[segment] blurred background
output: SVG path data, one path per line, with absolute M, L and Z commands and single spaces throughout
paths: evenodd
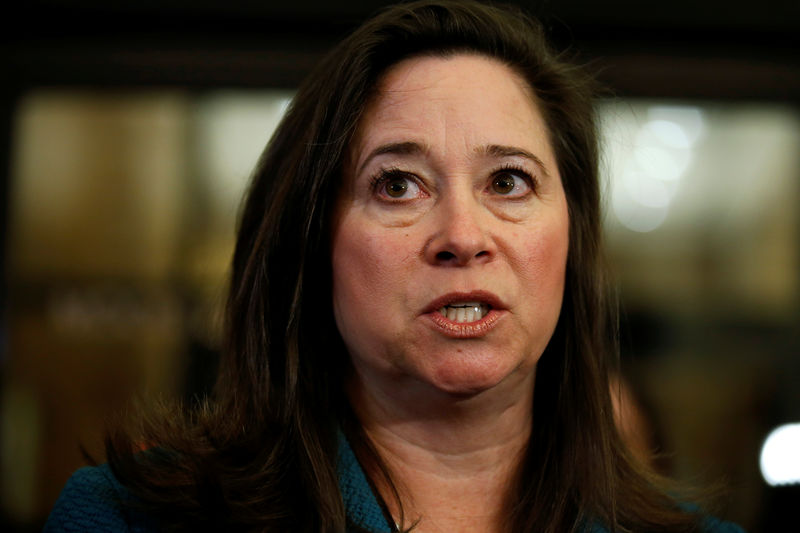
M 0 86 L 0 248 L 3 285 L 0 312 L 0 529 L 38 532 L 70 472 L 85 463 L 79 445 L 101 461 L 103 424 L 135 394 L 190 398 L 206 393 L 212 379 L 219 346 L 219 320 L 238 206 L 253 165 L 299 83 L 326 50 L 387 1 L 224 2 L 32 0 L 6 16 L 0 49 L 4 82 Z M 623 302 L 621 420 L 635 449 L 657 450 L 656 468 L 695 485 L 723 483 L 718 512 L 753 532 L 784 531 L 800 501 L 800 214 L 800 2 L 727 3 L 720 0 L 675 0 L 668 2 L 562 0 L 519 3 L 544 20 L 555 44 L 589 65 L 609 91 L 600 104 L 609 257 Z

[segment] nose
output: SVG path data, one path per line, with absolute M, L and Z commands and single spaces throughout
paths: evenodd
M 484 208 L 477 199 L 466 194 L 464 198 L 454 198 L 442 202 L 436 212 L 433 232 L 426 244 L 425 257 L 430 264 L 446 266 L 463 266 L 473 263 L 482 263 L 491 261 L 496 253 L 496 246 L 490 232 L 490 222 Z

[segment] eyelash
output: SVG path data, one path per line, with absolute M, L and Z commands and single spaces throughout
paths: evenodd
M 411 174 L 396 167 L 381 168 L 370 180 L 370 187 L 373 192 L 377 192 L 382 185 L 391 178 L 402 177 L 406 177 L 409 179 L 413 179 Z
M 511 163 L 507 163 L 498 168 L 491 173 L 491 177 L 493 178 L 500 174 L 505 172 L 517 174 L 526 181 L 530 187 L 532 192 L 536 192 L 538 189 L 538 180 L 526 170 L 520 166 Z
M 378 193 L 380 187 L 390 179 L 400 177 L 404 177 L 410 180 L 417 181 L 412 174 L 404 171 L 397 167 L 387 167 L 379 170 L 370 180 L 370 188 L 373 193 Z M 505 172 L 518 174 L 523 179 L 528 182 L 532 192 L 538 191 L 538 180 L 526 170 L 520 166 L 511 163 L 507 163 L 489 173 L 492 179 L 498 175 Z M 487 186 L 491 187 L 491 183 Z

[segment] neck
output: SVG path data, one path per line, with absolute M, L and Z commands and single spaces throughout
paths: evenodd
M 368 438 L 392 476 L 392 482 L 399 493 L 405 527 L 419 519 L 415 532 L 483 532 L 500 531 L 508 492 L 529 441 L 532 422 L 533 376 L 528 381 L 515 384 L 513 394 L 503 386 L 471 395 L 459 396 L 412 387 L 392 387 L 386 384 L 371 389 L 356 378 L 349 385 L 350 400 Z M 366 468 L 397 522 L 401 513 L 392 491 L 379 473 Z

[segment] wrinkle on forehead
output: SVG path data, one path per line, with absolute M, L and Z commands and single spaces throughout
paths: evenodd
M 348 150 L 347 159 L 351 169 L 364 162 L 356 159 L 366 157 L 366 153 L 378 145 L 409 140 L 425 145 L 426 139 L 404 137 L 404 130 L 418 131 L 420 123 L 430 119 L 432 115 L 441 116 L 448 125 L 440 131 L 444 137 L 437 140 L 437 144 L 446 147 L 451 132 L 469 131 L 464 125 L 474 117 L 458 113 L 448 114 L 449 110 L 458 109 L 458 105 L 453 96 L 464 84 L 463 73 L 440 67 L 447 62 L 466 59 L 475 59 L 476 75 L 467 81 L 474 88 L 487 94 L 487 108 L 491 107 L 491 97 L 503 84 L 498 82 L 498 76 L 503 78 L 502 82 L 512 82 L 518 91 L 508 91 L 510 105 L 503 112 L 503 119 L 518 125 L 517 131 L 540 133 L 548 142 L 548 149 L 553 152 L 549 142 L 551 137 L 539 107 L 535 91 L 519 73 L 510 66 L 489 56 L 475 53 L 456 53 L 451 55 L 423 55 L 406 59 L 394 65 L 381 77 L 373 94 L 365 108 L 358 127 Z M 470 151 L 481 146 L 494 145 L 518 145 L 507 139 L 474 139 L 463 137 L 463 146 L 456 147 Z M 410 102 L 422 111 L 410 116 L 392 112 L 396 108 L 407 108 Z M 394 130 L 382 129 L 376 139 L 374 127 L 366 128 L 367 123 L 373 125 L 377 122 L 391 124 Z M 370 139 L 365 138 L 366 130 L 370 130 Z M 424 92 L 424 101 L 419 95 Z

